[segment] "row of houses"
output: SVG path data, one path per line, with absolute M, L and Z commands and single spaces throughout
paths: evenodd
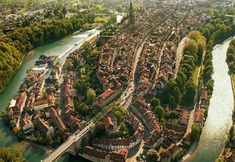
M 122 149 L 119 150 L 114 152 L 109 152 L 98 149 L 88 146 L 85 147 L 79 150 L 78 155 L 79 155 L 84 158 L 90 160 L 88 161 L 97 162 L 125 162 L 127 158 L 128 152 L 128 150 Z
M 138 97 L 131 107 L 131 111 L 141 120 L 148 129 L 149 131 L 149 133 L 146 139 L 145 138 L 144 148 L 149 149 L 153 149 L 157 147 L 161 142 L 163 138 L 162 137 L 162 127 L 159 122 L 152 110 L 151 108 L 146 102 L 144 98 Z
M 102 50 L 99 56 L 99 65 L 97 70 L 97 74 L 105 90 L 103 94 L 98 97 L 98 105 L 103 106 L 108 103 L 116 97 L 123 92 L 124 89 L 118 89 L 114 87 L 118 82 L 123 86 L 132 80 L 132 73 L 134 62 L 136 56 L 137 50 L 140 46 L 143 41 L 152 29 L 156 27 L 157 22 L 153 22 L 149 20 L 155 19 L 160 20 L 164 14 L 164 12 L 160 10 L 159 15 L 157 14 L 150 13 L 145 12 L 138 15 L 136 22 L 140 23 L 139 24 L 136 29 L 131 32 L 123 30 L 119 32 L 103 46 Z
M 56 82 L 46 82 L 44 78 L 45 70 L 38 73 L 33 70 L 31 70 L 22 83 L 18 94 L 13 98 L 11 103 L 7 110 L 7 115 L 10 120 L 12 128 L 17 128 L 27 139 L 32 133 L 36 134 L 39 132 L 45 136 L 55 136 L 59 135 L 65 140 L 69 136 L 69 132 L 61 116 L 61 112 L 56 106 L 56 100 L 59 96 L 58 95 L 58 87 L 56 87 Z M 57 77 L 53 77 L 56 73 L 58 76 L 61 70 L 53 65 L 57 62 L 57 56 L 53 57 L 40 56 L 39 60 L 36 61 L 35 66 L 39 67 L 47 65 L 46 68 L 51 71 L 48 78 L 53 79 L 60 79 Z

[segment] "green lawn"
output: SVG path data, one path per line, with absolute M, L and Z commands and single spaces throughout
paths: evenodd
M 198 76 L 199 68 L 197 65 L 194 71 L 192 76 L 194 85 L 197 85 L 198 80 Z
M 233 83 L 235 84 L 235 74 L 232 75 L 232 78 L 233 78 Z M 234 92 L 234 97 L 235 97 L 235 92 Z M 235 86 L 235 85 L 234 86 Z M 234 87 L 235 88 L 235 87 Z M 235 90 L 234 91 L 235 91 Z

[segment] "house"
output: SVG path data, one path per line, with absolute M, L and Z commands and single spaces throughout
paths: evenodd
M 197 123 L 201 125 L 202 126 L 203 126 L 204 118 L 204 114 L 205 110 L 204 109 L 200 109 L 200 108 L 196 110 L 194 116 L 194 123 Z
M 228 162 L 234 162 L 235 160 L 235 151 L 230 149 L 229 150 L 226 154 L 224 158 L 225 161 Z
M 66 132 L 67 130 L 67 129 L 61 117 L 56 109 L 52 108 L 50 111 L 51 115 L 51 117 L 55 123 L 58 127 L 61 132 Z
M 22 92 L 20 95 L 18 101 L 17 99 L 16 107 L 21 111 L 23 111 L 23 109 L 25 106 L 26 101 L 27 97 L 27 96 L 26 92 Z
M 36 111 L 39 111 L 49 107 L 50 106 L 54 105 L 53 104 L 49 102 L 47 101 L 49 100 L 45 100 L 41 99 L 34 102 L 34 107 L 32 108 Z
M 17 107 L 9 107 L 7 110 L 7 115 L 10 120 L 10 123 L 12 127 L 15 127 L 17 123 L 20 116 L 20 112 L 21 113 L 19 108 Z
M 162 135 L 158 133 L 158 131 L 156 130 L 154 131 L 152 131 L 147 137 L 144 144 L 144 148 L 147 149 L 154 149 L 159 146 L 160 146 L 161 142 L 162 144 L 163 139 Z
M 202 88 L 201 97 L 201 103 L 200 104 L 201 108 L 205 108 L 205 107 L 208 103 L 208 91 L 206 87 L 204 87 Z
M 31 119 L 27 113 L 23 115 L 20 122 L 20 126 L 22 130 L 24 133 L 24 134 L 28 134 L 34 131 L 34 125 L 31 120 Z
M 105 126 L 106 133 L 110 135 L 111 134 L 116 132 L 117 130 L 117 122 L 115 121 L 113 122 L 112 118 L 108 116 L 109 117 L 105 117 L 103 121 Z
M 54 135 L 54 129 L 51 125 L 50 127 L 49 124 L 43 119 L 39 117 L 35 119 L 34 123 L 36 127 L 37 128 L 42 132 L 44 136 L 49 136 L 47 135 L 52 136 Z
M 74 103 L 72 98 L 68 96 L 67 95 L 65 102 L 65 107 L 66 109 L 70 109 L 74 110 Z
M 162 152 L 161 151 L 160 157 L 161 155 L 161 162 L 169 162 L 174 161 L 177 157 L 182 151 L 183 149 L 175 144 L 172 144 L 168 149 Z
M 180 112 L 180 124 L 187 126 L 189 118 L 189 111 L 185 109 L 181 109 Z
M 83 148 L 78 151 L 78 155 L 79 155 L 84 158 L 90 161 L 95 162 L 125 162 L 126 160 L 126 155 L 125 153 L 124 155 L 122 150 L 119 154 L 119 152 L 108 152 L 97 149 L 87 146 Z
M 118 85 L 119 86 L 118 89 L 112 90 L 114 89 L 109 88 L 105 91 L 99 96 L 97 98 L 96 103 L 98 106 L 102 107 L 108 104 L 125 90 L 124 89 L 123 87 Z

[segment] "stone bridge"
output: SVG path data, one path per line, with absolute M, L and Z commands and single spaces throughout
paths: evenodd
M 55 162 L 60 159 L 60 157 L 67 153 L 74 155 L 74 156 L 77 155 L 78 150 L 82 148 L 83 147 L 88 144 L 89 140 L 94 132 L 95 128 L 95 123 L 92 121 L 88 123 L 86 127 L 79 132 L 76 132 L 72 135 L 60 146 L 49 155 L 46 159 L 42 160 L 42 162 Z

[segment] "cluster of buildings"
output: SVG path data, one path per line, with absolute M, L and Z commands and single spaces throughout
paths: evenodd
M 43 14 L 44 10 L 42 9 L 40 9 L 32 11 L 25 11 L 24 9 L 18 8 L 17 9 L 15 8 L 13 9 L 5 7 L 0 9 L 0 15 L 3 15 L 1 16 L 0 17 L 0 22 L 2 22 L 2 27 L 4 32 L 7 32 L 12 31 L 17 28 L 19 27 L 23 27 L 28 24 L 26 23 L 28 22 L 32 23 L 33 22 L 40 22 L 44 21 L 44 16 Z
M 115 151 L 121 149 L 127 149 L 127 150 L 131 149 L 140 143 L 143 137 L 144 133 L 144 128 L 141 122 L 131 113 L 130 113 L 125 117 L 125 121 L 131 126 L 132 126 L 134 131 L 133 135 L 127 138 L 106 138 L 94 139 L 92 143 L 94 144 L 92 145 L 103 150 L 111 151 Z M 119 130 L 115 129 L 115 125 L 110 117 L 106 117 L 104 120 L 104 124 L 106 129 L 107 134 L 111 129 L 111 132 L 115 134 Z
M 136 99 L 136 101 L 131 106 L 131 110 L 144 124 L 146 128 L 148 128 L 149 133 L 146 139 L 145 138 L 144 148 L 149 149 L 153 149 L 157 147 L 161 143 L 162 139 L 162 127 L 160 123 L 153 112 L 151 107 L 146 102 L 144 98 L 140 97 Z
M 139 75 L 138 83 L 135 90 L 138 95 L 142 96 L 146 94 L 150 89 L 152 86 L 152 84 L 155 80 L 158 73 L 159 64 L 160 60 L 161 50 L 166 39 L 167 35 L 164 35 L 164 29 L 160 27 L 158 28 L 152 32 L 148 38 L 145 43 L 142 51 L 140 57 L 138 65 L 138 77 Z M 165 18 L 169 15 L 170 11 L 169 12 L 163 11 L 157 11 L 159 12 L 159 16 L 156 22 L 160 21 L 160 20 Z
M 205 118 L 204 117 L 206 109 L 208 106 L 209 102 L 209 98 L 208 91 L 206 87 L 202 87 L 201 92 L 199 104 L 195 111 L 194 116 L 194 123 L 196 123 L 200 125 L 202 128 L 204 123 Z
M 143 148 L 142 157 L 145 157 L 148 150 L 151 149 L 156 149 L 158 152 L 159 157 L 161 161 L 171 161 L 183 156 L 184 152 L 184 151 L 181 145 L 183 140 L 186 138 L 186 132 L 189 119 L 189 111 L 185 108 L 180 107 L 182 106 L 178 106 L 175 111 L 179 114 L 178 118 L 176 123 L 175 120 L 168 119 L 170 120 L 165 121 L 164 127 L 162 126 L 158 120 L 158 119 L 155 114 L 154 114 L 150 105 L 146 103 L 145 99 L 141 97 L 138 97 L 134 103 L 132 105 L 130 110 L 136 115 L 145 126 L 147 128 L 148 132 L 148 133 L 144 140 L 144 144 Z M 167 115 L 171 114 L 171 110 L 167 110 Z
M 135 97 L 131 106 L 130 111 L 132 112 L 130 116 L 136 118 L 136 122 L 144 125 L 148 132 L 147 136 L 143 137 L 140 133 L 135 138 L 131 137 L 127 139 L 115 139 L 105 138 L 93 140 L 93 149 L 109 151 L 109 152 L 116 151 L 120 149 L 131 149 L 144 139 L 143 154 L 146 154 L 149 149 L 156 149 L 158 150 L 161 161 L 171 161 L 183 155 L 184 151 L 181 145 L 182 141 L 185 137 L 189 118 L 189 111 L 185 108 L 179 107 L 177 108 L 178 118 L 176 123 L 174 120 L 168 120 L 163 128 L 145 97 L 152 89 L 155 85 L 159 94 L 169 79 L 175 76 L 178 67 L 176 67 L 177 62 L 177 48 L 180 40 L 183 35 L 183 31 L 190 30 L 187 26 L 193 26 L 202 22 L 205 18 L 199 14 L 201 13 L 195 10 L 189 11 L 185 11 L 180 8 L 173 11 L 170 7 L 168 10 L 160 9 L 150 12 L 151 9 L 143 11 L 136 21 L 136 23 L 139 23 L 137 28 L 131 33 L 124 31 L 119 32 L 103 46 L 102 50 L 99 56 L 99 65 L 97 71 L 98 77 L 103 85 L 105 92 L 98 97 L 98 103 L 103 106 L 107 104 L 124 91 L 120 91 L 117 95 L 117 82 L 123 86 L 133 80 L 132 75 L 132 70 L 138 47 L 140 47 L 140 43 L 147 39 L 142 50 L 137 68 L 137 84 L 135 87 Z M 115 132 L 116 124 L 110 119 L 106 119 L 106 131 L 109 130 L 109 133 Z M 200 114 L 196 110 L 195 121 L 199 122 Z M 168 113 L 172 113 L 170 109 Z M 153 22 L 153 19 L 158 21 Z M 157 24 L 159 27 L 155 28 Z M 149 37 L 145 37 L 149 34 Z
M 128 152 L 129 151 L 125 149 L 121 149 L 117 151 L 113 152 L 109 152 L 97 149 L 92 147 L 87 146 L 79 150 L 78 155 L 93 162 L 125 162 L 127 158 Z
M 80 129 L 81 128 L 80 121 L 78 114 L 75 111 L 75 107 L 73 99 L 74 96 L 76 95 L 74 87 L 75 74 L 73 71 L 69 71 L 66 75 L 65 73 L 64 79 L 63 96 L 64 104 L 62 109 L 65 121 L 67 124 L 67 125 L 71 132 L 75 132 L 75 131 Z
M 11 127 L 19 133 L 26 137 L 30 139 L 31 135 L 35 135 L 40 134 L 44 136 L 49 136 L 53 137 L 59 135 L 64 140 L 68 137 L 70 133 L 61 115 L 61 111 L 58 107 L 59 103 L 55 100 L 58 100 L 60 91 L 58 86 L 55 85 L 59 82 L 60 68 L 58 65 L 54 65 L 57 63 L 57 57 L 49 56 L 51 57 L 41 56 L 36 62 L 34 67 L 31 70 L 21 85 L 19 92 L 12 100 L 10 105 L 7 110 L 7 115 L 11 123 Z M 71 122 L 70 126 L 73 127 L 73 121 L 68 120 L 68 124 Z M 72 115 L 68 113 L 68 119 L 73 118 Z
M 129 137 L 124 137 L 114 138 L 113 135 L 115 135 L 124 133 L 119 130 L 117 125 L 117 121 L 113 120 L 112 118 L 108 116 L 104 118 L 103 122 L 105 127 L 106 134 L 107 136 L 100 138 L 96 138 L 92 140 L 92 146 L 87 146 L 84 148 L 80 149 L 78 154 L 88 160 L 96 162 L 99 161 L 106 161 L 123 162 L 127 160 L 127 158 L 129 150 L 133 148 L 139 144 L 142 140 L 144 136 L 144 127 L 137 117 L 133 114 L 132 113 L 128 113 L 128 115 L 124 117 L 124 121 L 131 126 L 133 130 L 133 134 Z
M 103 46 L 102 50 L 99 56 L 99 64 L 97 72 L 98 77 L 103 85 L 104 90 L 105 89 L 104 93 L 99 96 L 98 100 L 100 99 L 101 102 L 98 102 L 99 105 L 104 106 L 124 91 L 123 87 L 129 82 L 133 80 L 132 75 L 133 65 L 137 63 L 134 62 L 136 56 L 137 50 L 141 45 L 144 40 L 151 32 L 157 25 L 157 21 L 150 21 L 154 19 L 160 20 L 165 13 L 159 11 L 160 15 L 152 13 L 145 12 L 138 15 L 138 19 L 136 21 L 138 25 L 135 30 L 129 31 L 121 31 L 119 32 Z M 117 88 L 119 84 L 123 85 L 119 87 L 121 88 Z
M 160 11 L 160 18 L 163 18 L 165 20 L 161 23 L 160 23 L 158 28 L 153 31 L 146 41 L 142 52 L 140 58 L 138 69 L 138 76 L 139 76 L 137 85 L 135 91 L 138 96 L 143 96 L 147 94 L 151 88 L 156 87 L 156 92 L 160 94 L 168 80 L 176 75 L 179 63 L 176 62 L 180 60 L 180 56 L 177 56 L 177 49 L 180 40 L 182 36 L 183 36 L 196 25 L 201 24 L 206 18 L 206 16 L 202 14 L 201 10 L 196 10 L 186 11 L 182 8 L 178 8 L 173 11 L 169 8 L 166 13 Z M 152 11 L 153 13 L 158 11 Z

